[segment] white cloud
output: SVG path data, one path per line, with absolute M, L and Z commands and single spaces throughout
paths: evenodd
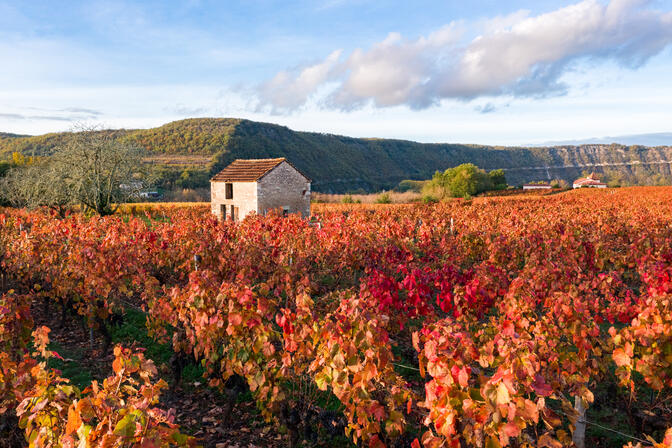
M 422 108 L 428 106 L 427 99 L 422 90 L 436 64 L 441 64 L 443 59 L 450 59 L 454 46 L 458 43 L 462 33 L 459 25 L 452 23 L 427 36 L 413 41 L 405 41 L 399 33 L 392 33 L 384 40 L 367 51 L 356 49 L 343 64 L 341 71 L 345 76 L 341 86 L 327 99 L 328 104 L 345 109 L 360 106 L 371 98 L 376 106 L 391 106 L 406 103 L 415 108 Z
M 465 25 L 452 23 L 425 37 L 409 41 L 396 32 L 368 49 L 356 49 L 343 59 L 338 52 L 334 52 L 323 62 L 295 72 L 282 71 L 257 90 L 261 108 L 268 107 L 277 112 L 297 109 L 305 104 L 328 83 L 335 83 L 332 92 L 322 101 L 327 107 L 348 110 L 370 103 L 378 107 L 404 105 L 416 109 L 426 108 L 445 99 L 470 100 L 479 97 L 509 96 L 514 97 L 540 97 L 566 94 L 568 87 L 561 78 L 580 61 L 614 61 L 624 67 L 637 68 L 672 43 L 672 13 L 653 10 L 642 0 L 611 0 L 607 5 L 597 0 L 586 0 L 533 18 L 526 10 L 480 22 L 481 34 L 469 41 L 463 39 Z
M 272 104 L 272 111 L 276 113 L 287 110 L 295 109 L 306 103 L 310 95 L 334 75 L 334 70 L 342 52 L 338 50 L 333 52 L 322 62 L 297 69 L 293 71 L 281 71 L 275 77 L 259 86 L 258 90 L 260 95 L 268 99 L 268 103 Z

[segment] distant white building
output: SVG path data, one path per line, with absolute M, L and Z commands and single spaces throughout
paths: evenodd
M 155 190 L 146 190 L 142 182 L 138 181 L 133 181 L 126 184 L 120 184 L 119 187 L 128 197 L 130 199 L 156 199 L 161 197 L 160 193 Z
M 139 192 L 138 196 L 143 199 L 157 199 L 161 196 L 159 192 L 157 191 L 143 191 Z
M 552 188 L 550 184 L 546 183 L 539 183 L 535 184 L 527 184 L 523 185 L 523 190 L 547 190 Z
M 585 178 L 581 178 L 574 181 L 573 186 L 574 189 L 587 187 L 592 188 L 607 188 L 607 184 L 600 181 L 597 177 L 593 171 L 589 176 Z

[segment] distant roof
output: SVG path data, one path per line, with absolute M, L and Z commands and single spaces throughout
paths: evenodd
M 606 185 L 605 183 L 601 182 L 599 178 L 598 179 L 594 172 L 593 171 L 588 177 L 575 180 L 573 184 L 576 185 Z
M 288 161 L 284 158 L 273 158 L 271 159 L 237 159 L 214 176 L 210 181 L 219 182 L 253 182 L 258 180 L 283 162 L 287 162 L 291 166 L 310 181 L 310 179 L 302 173 Z

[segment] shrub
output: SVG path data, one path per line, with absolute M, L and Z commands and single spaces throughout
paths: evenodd
M 421 192 L 424 185 L 429 181 L 423 180 L 422 181 L 416 180 L 402 180 L 394 189 L 395 191 L 403 193 L 409 191 L 418 193 Z
M 376 198 L 375 203 L 380 204 L 389 204 L 392 202 L 390 197 L 389 193 L 385 192 L 381 194 Z

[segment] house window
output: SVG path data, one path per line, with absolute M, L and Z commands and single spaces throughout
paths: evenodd
M 226 183 L 225 186 L 225 199 L 233 199 L 233 184 L 231 183 Z

